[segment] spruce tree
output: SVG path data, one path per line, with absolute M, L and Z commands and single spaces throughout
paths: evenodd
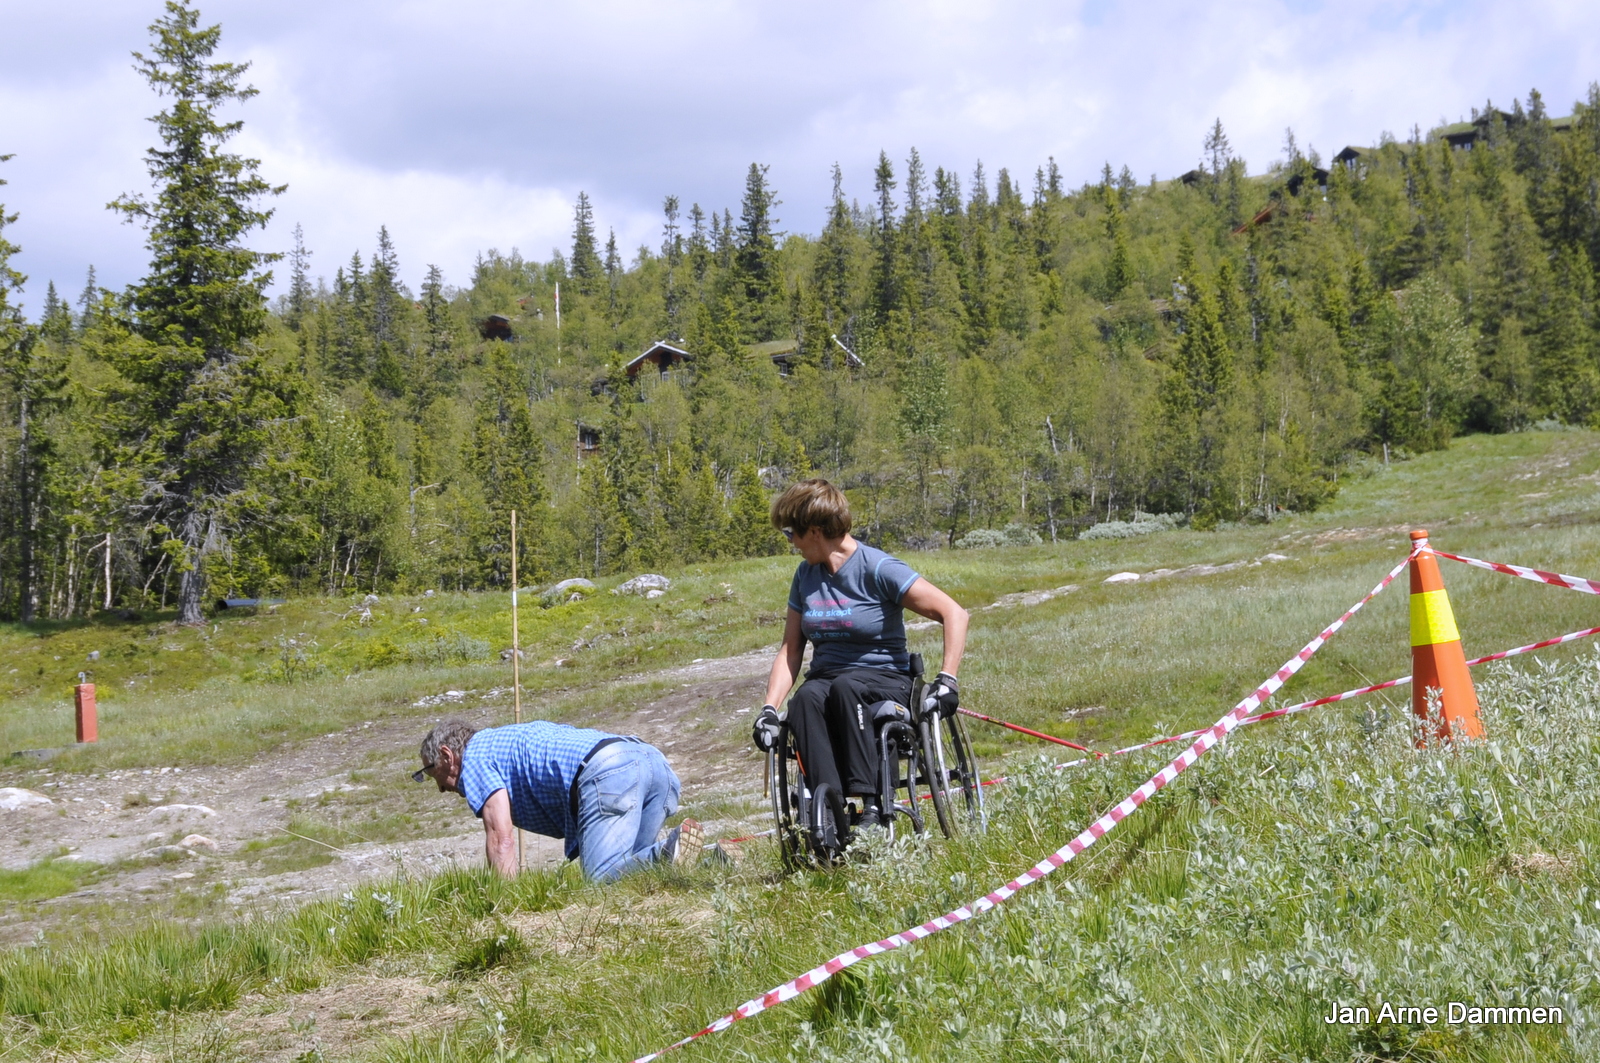
M 79 297 L 77 304 L 79 312 L 76 323 L 80 334 L 89 331 L 100 310 L 104 290 L 98 286 L 95 268 L 91 263 L 87 270 L 85 285 Z
M 39 332 L 41 336 L 59 344 L 65 344 L 70 341 L 73 328 L 72 315 L 65 302 L 61 300 L 52 281 L 47 284 L 46 295 L 39 322 Z
M 603 271 L 603 264 L 598 253 L 592 206 L 586 192 L 580 191 L 574 213 L 574 226 L 570 273 L 579 292 L 585 295 L 593 295 L 599 278 Z
M 6 228 L 17 221 L 19 214 L 7 212 L 0 202 L 0 387 L 0 400 L 6 401 L 6 423 L 16 425 L 16 454 L 11 462 L 0 460 L 0 466 L 9 472 L 6 494 L 16 509 L 3 515 L 11 533 L 0 538 L 7 546 L 6 553 L 15 557 L 13 572 L 4 571 L 11 565 L 0 566 L 0 582 L 12 577 L 5 598 L 15 600 L 15 615 L 25 623 L 33 621 L 37 602 L 34 559 L 41 457 L 34 427 L 38 400 L 50 391 L 52 382 L 42 378 L 37 332 L 28 324 L 16 299 L 24 289 L 27 277 L 10 264 L 11 257 L 22 249 L 7 238 Z M 0 602 L 0 609 L 10 613 L 10 602 Z M 13 156 L 3 155 L 0 164 Z
M 158 95 L 171 97 L 171 106 L 154 117 L 162 144 L 146 152 L 147 169 L 156 187 L 155 197 L 125 196 L 109 206 L 146 229 L 151 259 L 149 274 L 126 293 L 134 335 L 113 357 L 125 382 L 113 403 L 118 460 L 136 465 L 153 489 L 145 495 L 144 516 L 148 526 L 160 530 L 179 577 L 179 621 L 193 626 L 202 623 L 206 556 L 221 547 L 256 499 L 248 490 L 249 472 L 267 447 L 273 424 L 288 414 L 287 387 L 275 379 L 253 342 L 267 327 L 264 291 L 272 275 L 262 268 L 278 256 L 253 251 L 244 244 L 249 231 L 266 226 L 273 212 L 257 207 L 258 200 L 284 191 L 258 176 L 258 162 L 224 150 L 243 124 L 219 120 L 224 104 L 248 100 L 257 90 L 240 84 L 249 64 L 209 62 L 220 40 L 220 26 L 201 28 L 199 12 L 181 0 L 168 0 L 165 15 L 152 24 L 152 54 L 135 53 L 137 68 Z
M 747 174 L 736 241 L 735 260 L 745 304 L 745 316 L 752 338 L 758 342 L 775 338 L 783 316 L 783 283 L 778 262 L 775 227 L 777 220 L 773 212 L 779 201 L 767 180 L 768 166 L 751 163 Z
M 666 321 L 664 335 L 669 342 L 681 341 L 681 328 L 679 319 L 682 308 L 683 299 L 678 272 L 682 266 L 684 257 L 684 242 L 679 225 L 680 210 L 678 196 L 669 195 L 664 199 L 663 210 L 665 218 L 661 254 L 665 269 L 662 278 L 663 307 Z
M 309 264 L 312 252 L 305 248 L 302 227 L 298 222 L 293 231 L 294 244 L 288 256 L 290 265 L 290 282 L 284 319 L 289 328 L 297 332 L 301 331 L 305 316 L 311 308 L 314 293 L 309 280 Z
M 885 152 L 881 151 L 874 175 L 874 190 L 878 197 L 873 232 L 876 255 L 873 271 L 873 307 L 877 321 L 885 322 L 900 303 L 900 275 L 896 221 L 897 205 L 892 197 L 896 184 L 893 168 Z

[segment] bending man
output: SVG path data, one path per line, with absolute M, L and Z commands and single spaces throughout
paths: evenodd
M 756 744 L 767 749 L 776 738 L 780 719 L 776 706 L 787 695 L 799 671 L 806 640 L 813 644 L 813 659 L 805 681 L 788 702 L 787 723 L 794 736 L 806 783 L 813 792 L 827 783 L 836 825 L 845 826 L 844 794 L 861 800 L 856 826 L 880 825 L 884 812 L 879 806 L 879 767 L 870 705 L 886 699 L 907 705 L 912 690 L 903 613 L 904 608 L 943 624 L 942 668 L 926 691 L 948 715 L 958 706 L 957 672 L 965 645 L 968 615 L 955 601 L 900 560 L 852 537 L 850 508 L 842 491 L 824 479 L 809 479 L 791 486 L 771 505 L 771 519 L 802 557 L 792 582 L 782 643 L 770 672 L 765 704 L 753 727 Z
M 657 841 L 665 819 L 679 809 L 680 782 L 660 751 L 639 739 L 541 721 L 479 730 L 458 719 L 436 725 L 421 742 L 422 769 L 412 774 L 415 781 L 432 778 L 441 792 L 459 792 L 484 826 L 488 864 L 503 876 L 514 877 L 518 871 L 515 828 L 565 840 L 565 857 L 580 860 L 584 874 L 603 882 L 650 863 L 692 864 L 699 857 L 703 834 L 700 823 L 688 818 Z

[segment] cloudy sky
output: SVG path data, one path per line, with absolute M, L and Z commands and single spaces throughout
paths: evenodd
M 429 262 L 462 284 L 478 251 L 496 248 L 542 259 L 570 242 L 572 203 L 580 189 L 592 196 L 601 232 L 613 227 L 624 249 L 658 241 L 662 196 L 735 211 L 749 162 L 769 164 L 784 230 L 815 233 L 823 217 L 833 162 L 843 167 L 847 195 L 871 198 L 871 167 L 883 148 L 898 164 L 915 145 L 927 162 L 970 174 L 976 161 L 1026 177 L 1053 155 L 1072 187 L 1094 178 L 1104 162 L 1167 179 L 1196 164 L 1203 134 L 1217 116 L 1255 173 L 1280 156 L 1286 127 L 1322 153 L 1458 118 L 1487 99 L 1504 106 L 1536 86 L 1560 115 L 1600 76 L 1600 5 L 1588 0 L 1387 3 L 1376 0 L 1139 0 L 852 0 L 786 4 L 757 0 L 590 0 L 582 5 L 510 0 L 206 0 L 202 15 L 223 25 L 222 58 L 249 61 L 260 96 L 232 112 L 246 122 L 239 149 L 261 159 L 263 176 L 290 185 L 259 247 L 286 249 L 294 224 L 302 223 L 316 273 L 328 275 L 387 224 L 413 288 Z M 75 297 L 92 262 L 102 284 L 118 288 L 143 273 L 142 236 L 103 208 L 113 197 L 149 187 L 142 160 L 158 103 L 130 65 L 160 7 L 154 0 L 0 0 L 0 153 L 15 153 L 0 200 L 23 217 L 9 229 L 36 308 L 48 280 Z

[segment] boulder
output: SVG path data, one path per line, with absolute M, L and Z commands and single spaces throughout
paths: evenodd
M 152 823 L 163 823 L 198 818 L 212 818 L 218 815 L 216 811 L 203 805 L 174 803 L 155 807 L 143 817 Z
M 1108 584 L 1132 582 L 1137 581 L 1141 578 L 1139 573 L 1128 571 L 1114 574 L 1106 578 L 1103 582 Z
M 54 802 L 44 794 L 23 788 L 11 787 L 0 788 L 0 810 L 13 811 L 29 808 L 39 808 L 52 806 Z
M 214 840 L 199 834 L 189 834 L 182 839 L 179 844 L 186 849 L 204 849 L 214 853 L 218 851 L 218 845 Z
M 622 594 L 638 595 L 650 598 L 659 597 L 670 588 L 671 583 L 667 577 L 657 574 L 641 574 L 626 581 L 611 591 L 613 595 Z
M 540 597 L 543 604 L 547 605 L 578 600 L 585 596 L 594 592 L 596 586 L 592 581 L 582 578 L 574 578 L 560 581 L 542 592 Z

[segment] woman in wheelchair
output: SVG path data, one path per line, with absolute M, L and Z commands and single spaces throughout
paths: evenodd
M 946 715 L 954 712 L 958 701 L 957 673 L 966 638 L 968 614 L 960 605 L 902 561 L 851 536 L 851 513 L 843 492 L 824 479 L 809 479 L 791 486 L 771 506 L 771 519 L 803 558 L 792 581 L 782 642 L 769 676 L 764 704 L 752 735 L 759 749 L 771 749 L 787 724 L 804 781 L 812 793 L 826 792 L 835 825 L 847 825 L 845 795 L 860 800 L 855 826 L 878 826 L 891 811 L 880 808 L 879 763 L 871 706 L 886 700 L 909 706 L 912 690 L 903 609 L 943 624 L 942 668 L 923 693 Z M 804 682 L 789 700 L 786 719 L 776 709 L 798 675 L 807 639 L 813 644 L 813 658 Z

